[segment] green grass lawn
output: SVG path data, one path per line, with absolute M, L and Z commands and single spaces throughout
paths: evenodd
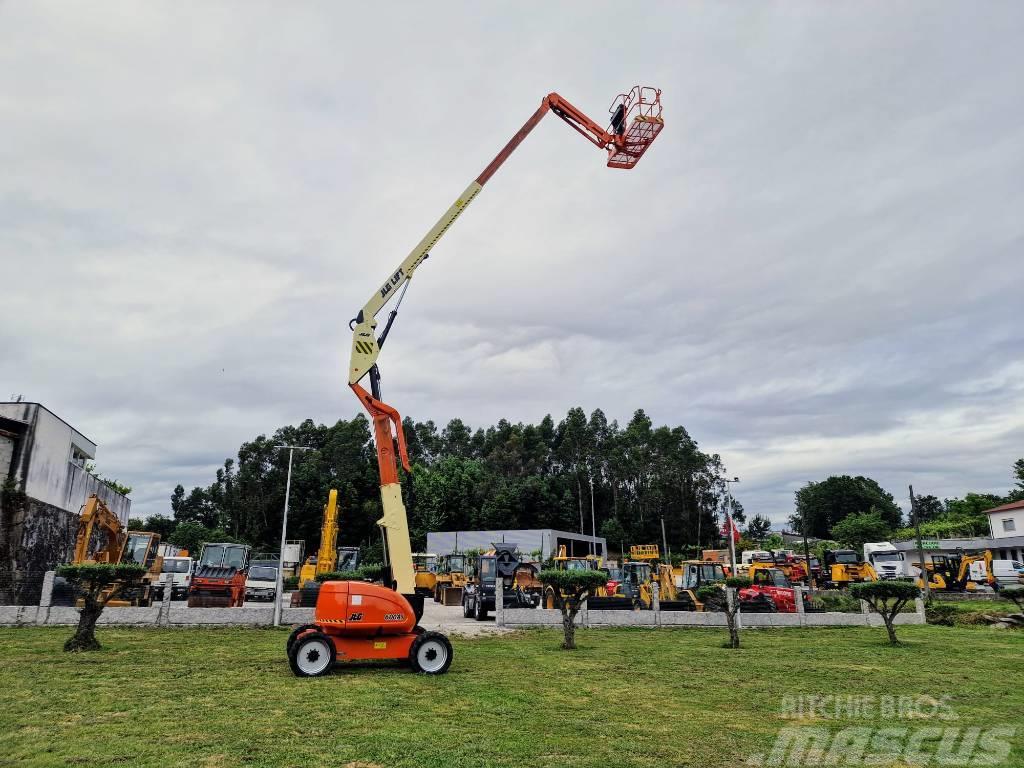
M 700 766 L 742 766 L 748 754 L 769 751 L 779 728 L 795 725 L 780 710 L 782 695 L 946 696 L 960 727 L 1018 726 L 1024 707 L 1024 632 L 918 626 L 899 629 L 904 647 L 888 647 L 882 628 L 745 631 L 739 652 L 721 648 L 725 630 L 581 630 L 578 652 L 559 651 L 560 634 L 550 630 L 455 640 L 455 660 L 447 676 L 424 677 L 399 667 L 340 667 L 331 677 L 303 680 L 292 677 L 283 651 L 285 631 L 249 629 L 100 629 L 103 651 L 72 656 L 60 650 L 70 628 L 0 629 L 0 765 L 253 766 Z M 881 713 L 869 718 L 819 721 L 829 727 L 895 725 Z M 1024 765 L 1023 727 L 1008 765 Z

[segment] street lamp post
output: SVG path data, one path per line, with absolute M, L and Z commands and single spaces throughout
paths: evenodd
M 273 626 L 280 626 L 282 610 L 283 588 L 283 567 L 285 554 L 290 491 L 290 484 L 292 471 L 293 455 L 295 450 L 311 450 L 313 447 L 305 446 L 279 445 L 275 449 L 288 449 L 289 455 L 285 501 L 284 506 L 280 547 L 279 561 L 278 565 L 275 592 L 275 602 L 273 614 Z
M 594 480 L 592 474 L 589 478 L 590 490 L 591 513 L 592 533 L 591 550 L 591 554 L 596 556 L 596 532 L 595 513 L 594 490 Z
M 737 570 L 735 546 L 735 542 L 733 534 L 733 529 L 734 525 L 732 513 L 732 497 L 730 484 L 741 482 L 735 475 L 733 479 L 725 479 L 726 489 L 726 498 L 727 508 L 726 510 L 728 526 L 728 538 L 730 555 L 731 573 L 732 576 L 737 576 Z

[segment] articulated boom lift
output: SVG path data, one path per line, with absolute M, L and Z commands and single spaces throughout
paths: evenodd
M 385 537 L 385 550 L 394 590 L 358 581 L 326 581 L 318 591 L 314 624 L 298 626 L 288 638 L 287 651 L 292 672 L 302 677 L 328 674 L 337 659 L 407 659 L 414 670 L 429 674 L 444 674 L 452 660 L 451 644 L 443 634 L 425 631 L 417 624 L 422 615 L 423 597 L 415 594 L 415 580 L 407 517 L 401 495 L 395 447 L 405 469 L 410 469 L 400 414 L 381 400 L 380 375 L 376 362 L 414 272 L 428 256 L 433 247 L 518 146 L 550 110 L 596 146 L 606 151 L 608 167 L 631 169 L 662 130 L 660 90 L 638 86 L 613 100 L 609 128 L 600 126 L 560 96 L 549 94 L 530 118 L 414 248 L 350 323 L 353 335 L 348 383 L 372 418 L 379 466 L 383 515 L 378 522 Z M 397 296 L 380 336 L 376 336 L 377 316 Z M 368 375 L 370 392 L 359 384 Z
M 390 568 L 399 593 L 413 594 L 414 576 L 406 512 L 402 501 L 394 445 L 395 437 L 403 467 L 410 469 L 399 411 L 381 401 L 380 376 L 376 362 L 415 270 L 428 258 L 430 251 L 503 164 L 550 110 L 597 147 L 606 150 L 608 168 L 632 169 L 663 129 L 660 89 L 637 86 L 616 97 L 609 110 L 612 119 L 605 129 L 555 92 L 547 95 L 533 114 L 477 178 L 473 181 L 374 294 L 350 323 L 353 334 L 349 375 L 349 385 L 372 417 L 379 465 L 383 514 L 379 524 L 384 531 Z M 376 336 L 377 316 L 396 295 L 399 299 L 388 317 L 380 337 Z M 359 384 L 368 374 L 370 382 L 370 393 Z

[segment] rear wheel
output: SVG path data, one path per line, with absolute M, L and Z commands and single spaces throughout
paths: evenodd
M 447 637 L 441 633 L 433 632 L 425 632 L 417 637 L 410 649 L 409 658 L 410 664 L 414 672 L 433 675 L 442 674 L 447 671 L 451 663 L 453 655 L 452 647 Z
M 475 621 L 482 621 L 486 620 L 487 612 L 481 595 L 480 598 L 476 601 L 475 610 Z
M 474 608 L 471 606 L 469 597 L 468 595 L 463 597 L 463 613 L 465 618 L 471 618 L 474 614 Z
M 321 632 L 315 631 L 302 636 L 294 643 L 288 655 L 291 668 L 294 674 L 301 677 L 313 677 L 328 674 L 332 669 L 336 660 L 336 650 L 331 639 Z
M 306 625 L 301 625 L 293 629 L 287 640 L 286 647 L 286 653 L 290 654 L 290 653 L 295 642 L 301 634 L 316 629 L 316 625 L 312 624 L 308 624 Z

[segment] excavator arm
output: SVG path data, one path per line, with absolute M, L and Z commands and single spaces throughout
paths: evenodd
M 549 111 L 555 114 L 594 145 L 606 151 L 608 167 L 626 169 L 633 168 L 663 128 L 659 89 L 638 86 L 617 97 L 610 107 L 611 118 L 607 127 L 603 127 L 556 93 L 546 95 L 537 109 L 480 174 L 466 188 L 374 293 L 350 323 L 352 338 L 348 383 L 372 418 L 379 465 L 383 516 L 378 522 L 385 536 L 386 554 L 396 588 L 402 594 L 413 594 L 415 585 L 407 516 L 401 496 L 394 445 L 397 438 L 399 455 L 406 470 L 410 469 L 400 414 L 381 400 L 380 381 L 377 360 L 414 273 L 429 256 L 432 249 L 509 157 Z M 377 315 L 397 296 L 395 303 L 379 336 Z M 370 379 L 370 392 L 359 384 L 368 374 Z
M 337 511 L 337 499 L 338 493 L 336 489 L 330 489 L 329 494 L 329 499 L 324 511 L 321 535 L 321 541 L 317 557 L 316 574 L 327 573 L 335 570 L 337 561 L 336 541 L 338 532 Z
M 119 563 L 128 537 L 126 530 L 118 518 L 97 495 L 91 494 L 81 509 L 72 564 L 97 563 Z M 97 525 L 104 533 L 104 542 L 90 558 L 89 548 L 93 533 Z

